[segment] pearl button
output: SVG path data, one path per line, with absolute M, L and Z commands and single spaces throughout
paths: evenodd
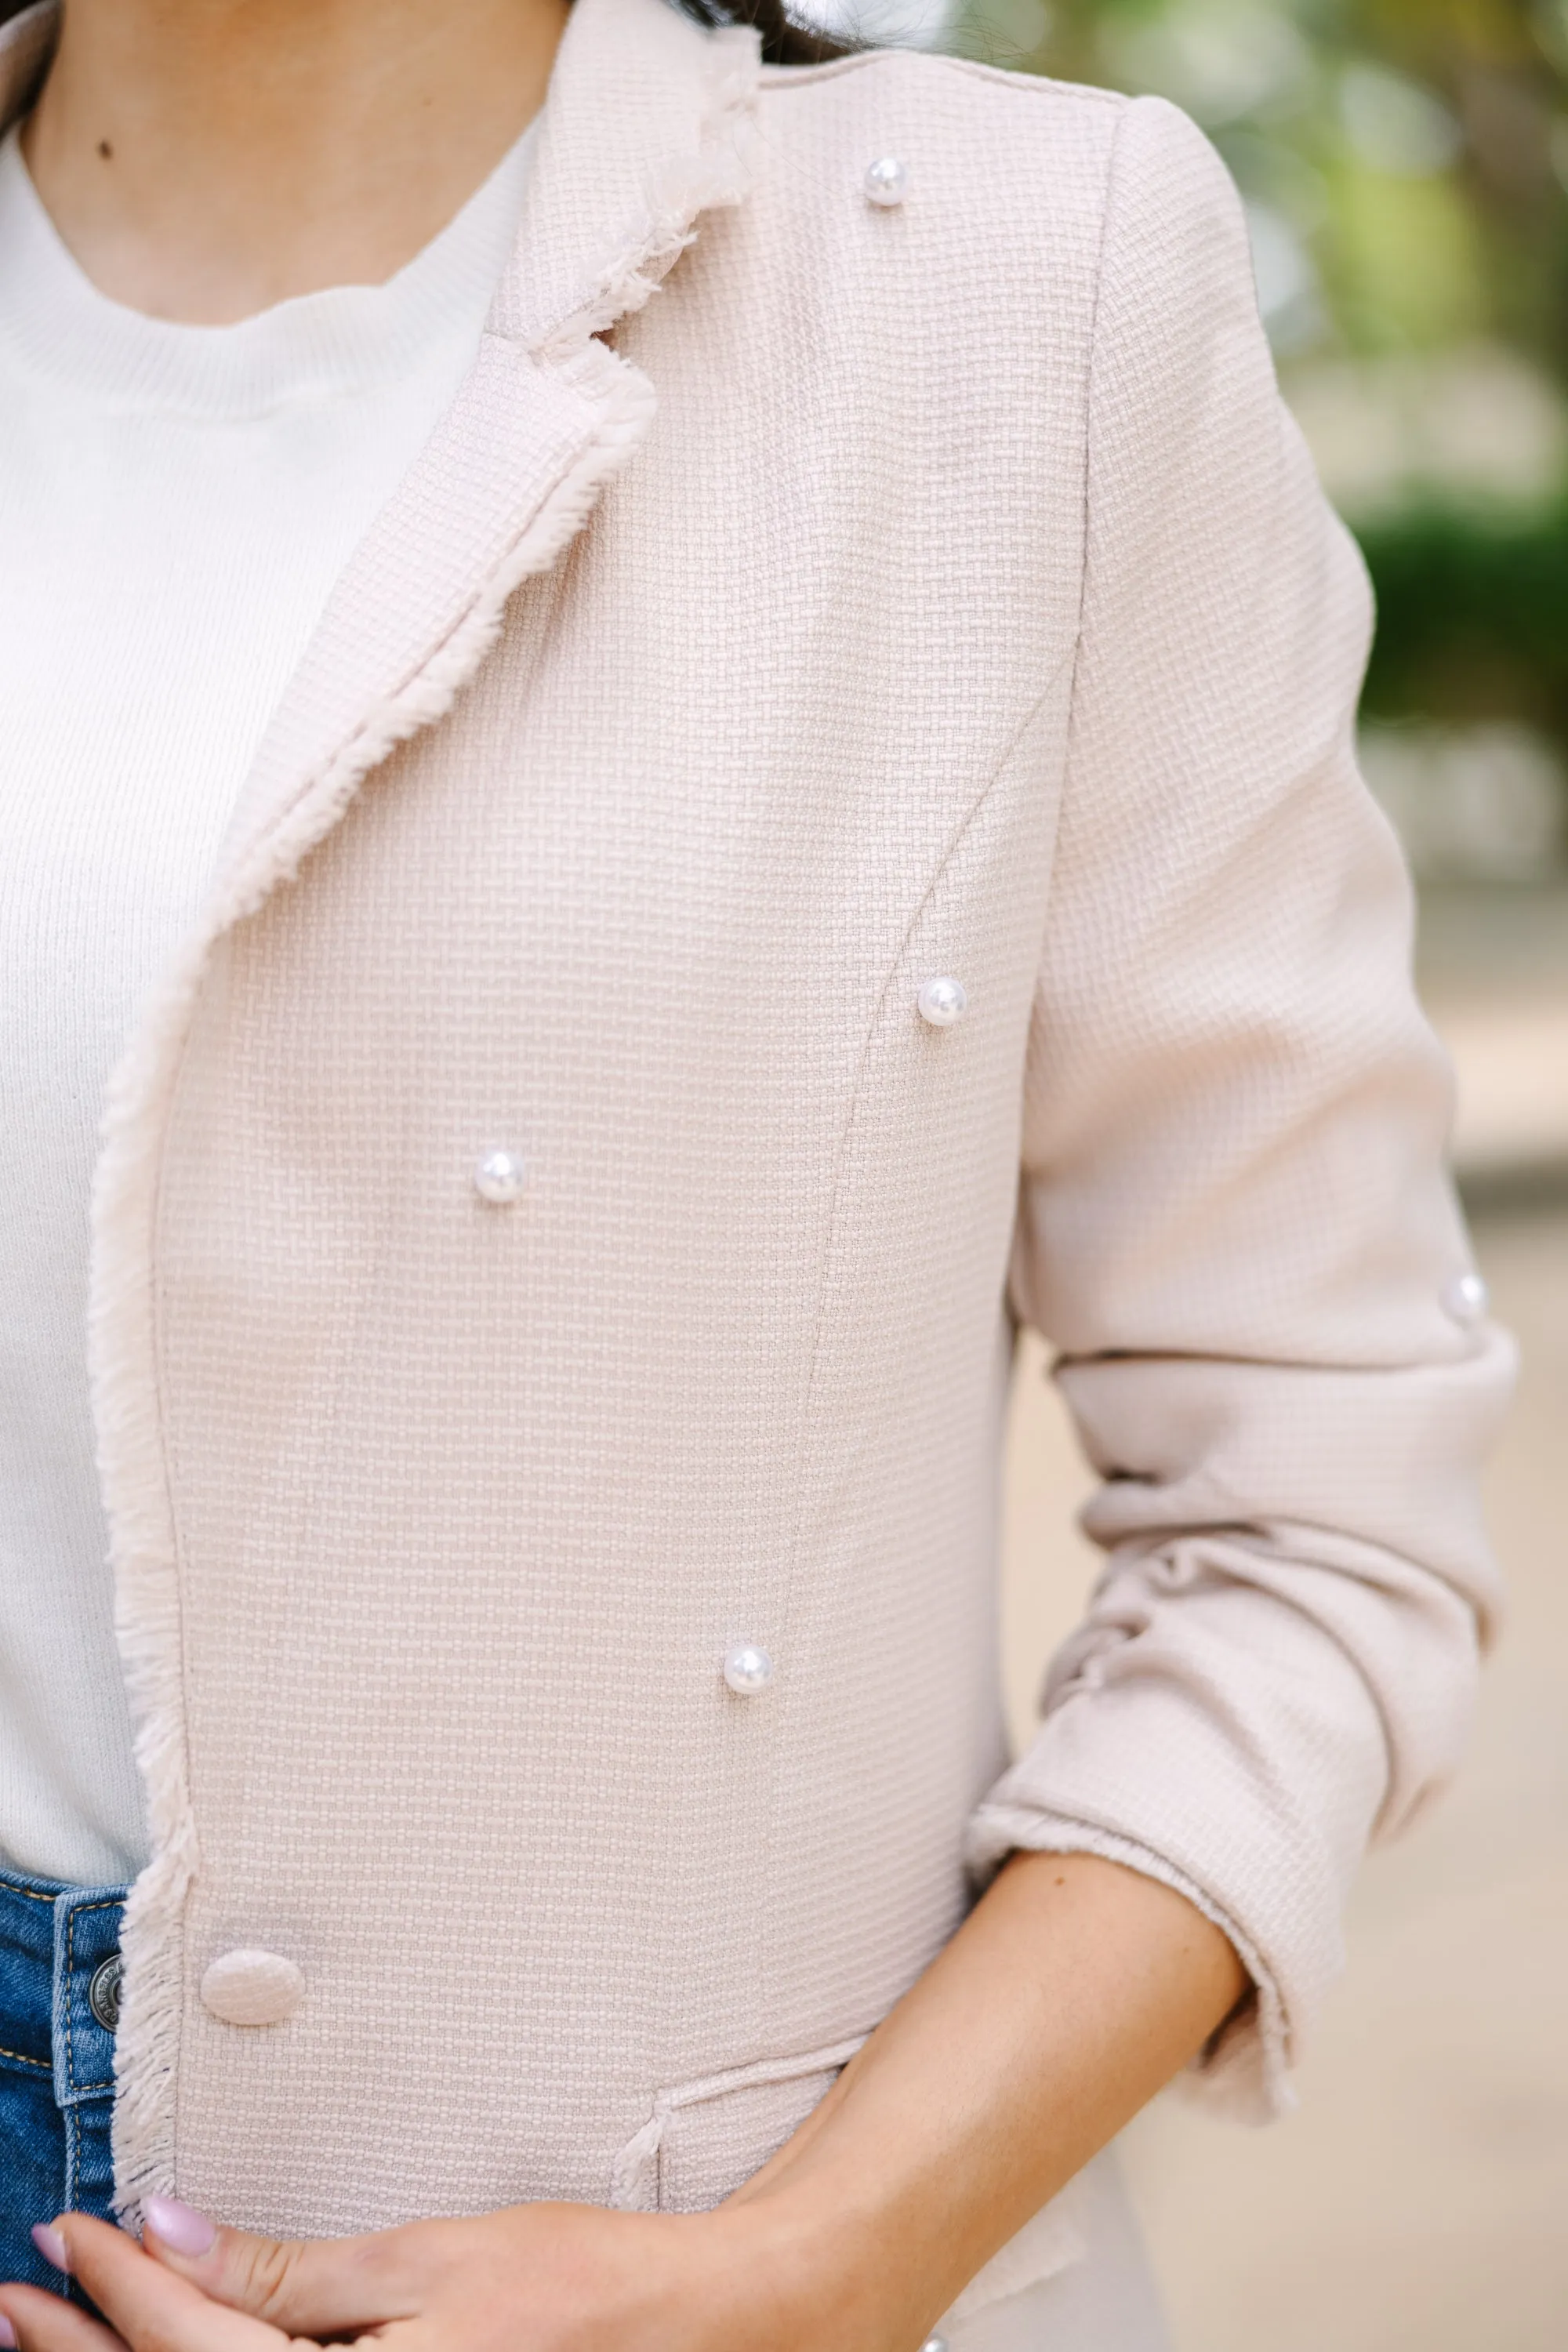
M 931 2334 L 921 2348 L 921 2352 L 949 2352 L 947 2339 L 939 2334 Z
M 521 1195 L 526 1182 L 526 1167 L 521 1157 L 508 1150 L 497 1149 L 484 1154 L 475 1167 L 473 1180 L 477 1191 L 486 1202 L 499 1205 L 511 1204 Z
M 868 201 L 878 206 L 887 208 L 896 207 L 904 201 L 908 187 L 908 172 L 902 162 L 896 157 L 887 156 L 873 161 L 867 168 L 863 183 L 864 192 Z
M 1443 1307 L 1452 1320 L 1462 1327 L 1470 1327 L 1479 1322 L 1488 1311 L 1489 1295 L 1485 1282 L 1478 1274 L 1468 1272 L 1454 1276 L 1445 1286 L 1441 1296 Z
M 225 2023 L 244 2027 L 263 2027 L 283 2022 L 296 2012 L 304 2000 L 306 1987 L 302 1971 L 291 1959 L 262 1950 L 242 1947 L 221 1956 L 210 1964 L 201 1979 L 200 1997 L 208 2012 Z
M 737 1696 L 749 1696 L 758 1695 L 768 1686 L 773 1676 L 773 1663 L 766 1650 L 753 1644 L 737 1644 L 729 1649 L 724 1657 L 722 1671 L 725 1683 Z
M 919 991 L 918 1008 L 921 1017 L 931 1027 L 945 1028 L 952 1026 L 963 1017 L 968 1003 L 966 992 L 959 981 L 945 976 L 929 979 Z

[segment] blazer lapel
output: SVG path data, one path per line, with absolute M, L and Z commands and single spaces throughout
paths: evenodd
M 159 1434 L 155 1226 L 163 1138 L 188 1029 L 213 946 L 322 839 L 389 748 L 440 718 L 500 631 L 507 597 L 522 579 L 549 566 L 587 519 L 603 483 L 639 443 L 652 415 L 653 386 L 595 337 L 647 299 L 689 239 L 700 211 L 742 194 L 740 147 L 758 68 L 751 35 L 705 32 L 659 0 L 576 0 L 554 76 L 521 242 L 459 398 L 349 565 L 263 744 L 233 820 L 201 920 L 149 1003 L 112 1079 L 95 1186 L 90 1337 L 100 1476 L 110 1530 L 122 1652 L 137 1713 L 153 1843 L 153 1858 L 131 1894 L 124 1927 L 128 1992 L 117 2050 L 116 2171 L 126 2206 L 174 2180 L 174 2065 L 184 2015 L 182 1921 L 197 1849 L 184 1764 L 177 1548 Z M 47 21 L 9 46 L 35 81 L 51 37 Z
M 250 908 L 331 828 L 363 779 L 395 744 L 441 717 L 500 633 L 507 598 L 522 579 L 547 569 L 586 520 L 604 484 L 647 434 L 656 398 L 648 379 L 596 338 L 647 299 L 693 236 L 700 213 L 742 196 L 759 55 L 751 30 L 706 31 L 663 0 L 575 0 L 552 78 L 517 251 L 498 292 L 476 363 L 447 415 L 351 562 L 263 743 L 226 835 L 212 914 L 218 925 Z
M 694 235 L 700 214 L 743 195 L 759 64 L 757 37 L 748 28 L 704 29 L 664 0 L 575 0 L 552 78 L 518 247 L 497 295 L 475 364 L 452 408 L 347 566 L 259 750 L 227 829 L 202 929 L 208 941 L 262 898 L 333 825 L 364 777 L 395 744 L 442 716 L 500 633 L 508 595 L 527 576 L 547 569 L 586 520 L 605 482 L 645 436 L 656 401 L 648 379 L 595 339 L 646 301 Z M 0 27 L 0 131 L 30 104 L 58 33 L 58 0 L 41 0 Z

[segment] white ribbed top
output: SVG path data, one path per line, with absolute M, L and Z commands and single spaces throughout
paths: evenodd
M 443 234 L 386 285 L 330 289 L 224 328 L 171 325 L 126 310 L 97 292 L 57 237 L 12 133 L 0 146 L 0 1858 L 42 1875 L 98 1884 L 130 1876 L 146 1855 L 142 1804 L 117 1653 L 84 1357 L 89 1195 L 104 1085 L 141 998 L 194 915 L 247 764 L 344 562 L 458 389 L 518 229 L 531 138 L 523 137 Z

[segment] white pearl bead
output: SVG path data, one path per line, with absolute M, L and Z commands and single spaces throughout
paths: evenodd
M 521 1196 L 526 1185 L 526 1167 L 521 1157 L 508 1150 L 498 1149 L 484 1153 L 475 1167 L 473 1180 L 476 1190 L 486 1202 L 499 1205 L 511 1204 Z
M 724 1681 L 731 1691 L 740 1696 L 750 1696 L 759 1694 L 768 1686 L 773 1676 L 773 1664 L 767 1651 L 754 1644 L 736 1644 L 726 1653 L 722 1669 Z
M 949 2352 L 947 2339 L 941 2335 L 934 2333 L 927 2338 L 920 2352 Z
M 908 187 L 908 172 L 902 162 L 896 157 L 887 156 L 875 160 L 868 167 L 863 180 L 864 192 L 868 201 L 878 206 L 889 208 L 897 206 L 904 201 Z
M 1468 1272 L 1454 1276 L 1444 1287 L 1441 1303 L 1451 1319 L 1462 1327 L 1470 1327 L 1479 1322 L 1487 1314 L 1489 1299 L 1487 1285 L 1478 1274 Z
M 918 1003 L 920 1016 L 931 1026 L 941 1028 L 952 1027 L 963 1017 L 968 1003 L 966 991 L 959 982 L 950 977 L 942 976 L 928 980 L 920 990 Z

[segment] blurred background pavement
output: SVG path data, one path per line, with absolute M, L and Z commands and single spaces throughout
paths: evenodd
M 1351 1969 L 1302 2075 L 1300 2113 L 1265 2134 L 1215 2125 L 1167 2098 L 1129 2135 L 1128 2165 L 1165 2283 L 1181 2352 L 1568 2352 L 1568 0 L 816 0 L 812 13 L 867 37 L 950 48 L 1014 68 L 1167 95 L 1197 117 L 1232 166 L 1250 219 L 1259 296 L 1286 392 L 1372 570 L 1382 617 L 1363 712 L 1364 768 L 1405 842 L 1422 889 L 1419 977 L 1460 1079 L 1456 1157 L 1497 1308 L 1524 1344 L 1523 1392 L 1490 1479 L 1493 1527 L 1513 1588 L 1512 1619 L 1487 1681 L 1468 1769 L 1442 1807 L 1367 1868 L 1349 1918 Z M 1088 1485 L 1037 1349 L 1020 1360 L 1010 1461 L 1005 1660 L 1015 1724 L 1026 1727 L 1044 1658 L 1075 1617 L 1095 1559 L 1071 1526 Z

